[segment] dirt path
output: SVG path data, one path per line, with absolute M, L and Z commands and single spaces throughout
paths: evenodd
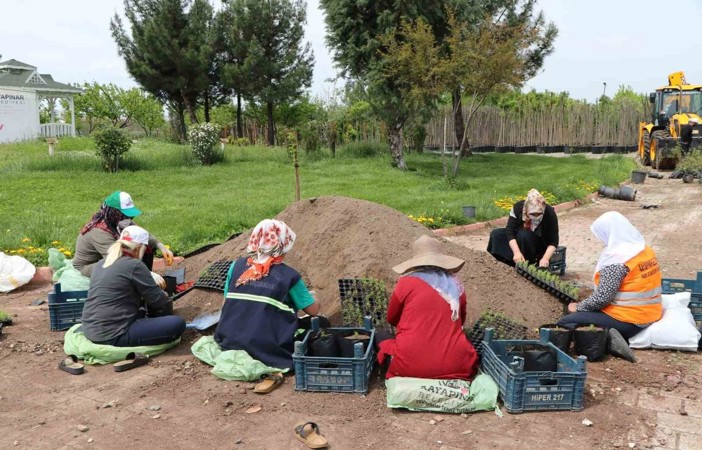
M 190 331 L 184 337 L 184 343 L 145 366 L 131 372 L 115 373 L 110 366 L 87 366 L 85 374 L 76 378 L 55 368 L 62 355 L 62 333 L 49 332 L 47 306 L 28 306 L 34 299 L 47 297 L 48 288 L 26 289 L 0 297 L 0 306 L 15 315 L 16 324 L 4 330 L 0 345 L 0 448 L 155 448 L 304 449 L 292 434 L 292 427 L 300 421 L 315 420 L 335 449 L 378 448 L 419 449 L 628 448 L 631 442 L 637 447 L 702 448 L 702 441 L 695 441 L 702 432 L 702 402 L 698 395 L 701 356 L 671 352 L 636 351 L 641 363 L 634 365 L 615 359 L 588 365 L 584 412 L 550 412 L 497 416 L 489 411 L 466 416 L 442 415 L 444 421 L 430 423 L 435 414 L 387 410 L 384 388 L 374 371 L 369 395 L 294 392 L 294 380 L 288 376 L 283 386 L 268 396 L 255 396 L 250 383 L 226 382 L 211 376 L 209 368 L 190 355 L 189 346 L 198 336 Z M 606 201 L 561 214 L 563 243 L 568 246 L 569 272 L 584 279 L 590 276 L 597 248 L 588 238 L 587 225 L 605 209 L 622 209 L 652 243 L 662 260 L 666 276 L 689 277 L 691 271 L 701 267 L 699 243 L 701 186 L 649 179 L 641 188 L 640 201 L 661 203 L 662 209 L 641 210 L 638 204 Z M 486 272 L 476 272 L 464 281 L 475 284 L 482 301 L 489 296 L 492 282 L 502 283 L 495 292 L 518 289 L 520 298 L 541 298 L 541 293 L 512 274 L 495 268 L 496 278 L 485 281 Z M 455 241 L 482 251 L 485 233 L 456 237 Z M 678 196 L 695 200 L 695 207 L 675 203 Z M 262 411 L 247 415 L 246 410 L 259 403 Z M 391 256 L 404 259 L 408 248 Z M 593 422 L 592 428 L 581 425 L 586 418 Z M 678 414 L 682 403 L 687 415 Z M 475 255 L 475 262 L 489 261 Z M 526 308 L 519 301 L 512 308 Z M 409 226 L 409 234 L 420 232 Z

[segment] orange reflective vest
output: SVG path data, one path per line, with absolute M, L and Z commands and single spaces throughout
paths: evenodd
M 629 270 L 612 302 L 601 311 L 619 321 L 636 324 L 647 324 L 659 320 L 662 316 L 661 287 L 661 275 L 656 256 L 652 249 L 647 246 L 644 250 L 625 263 Z M 594 281 L 597 287 L 600 276 L 599 271 L 595 276 Z

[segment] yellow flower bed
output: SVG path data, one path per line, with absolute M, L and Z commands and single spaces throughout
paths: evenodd
M 523 196 L 505 197 L 495 200 L 493 204 L 497 207 L 505 211 L 510 211 L 514 204 L 519 201 L 526 199 L 526 195 Z M 556 204 L 557 200 L 555 195 L 544 190 L 541 194 L 542 194 L 546 202 L 550 205 Z
M 48 260 L 48 248 L 41 247 L 37 247 L 31 244 L 32 240 L 28 237 L 26 237 L 21 240 L 22 245 L 15 248 L 3 249 L 3 252 L 9 255 L 18 255 L 26 258 L 35 265 L 46 265 Z M 53 240 L 50 248 L 54 248 L 65 255 L 67 258 L 71 258 L 73 254 L 71 249 L 63 246 L 61 242 L 57 240 Z

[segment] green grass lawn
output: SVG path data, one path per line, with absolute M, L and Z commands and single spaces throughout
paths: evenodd
M 224 163 L 210 167 L 199 166 L 189 152 L 189 147 L 152 140 L 143 140 L 136 142 L 121 164 L 123 170 L 115 174 L 103 173 L 89 138 L 61 139 L 56 156 L 49 158 L 46 145 L 41 141 L 0 145 L 0 249 L 9 251 L 31 246 L 42 249 L 29 256 L 33 262 L 45 261 L 45 249 L 52 246 L 72 249 L 79 229 L 99 207 L 103 199 L 115 190 L 128 191 L 144 214 L 136 221 L 178 252 L 183 253 L 210 242 L 220 242 L 233 233 L 250 228 L 263 218 L 275 216 L 294 200 L 294 172 L 285 148 L 227 147 Z M 463 205 L 477 206 L 477 221 L 504 216 L 506 212 L 495 205 L 496 200 L 525 194 L 532 187 L 554 194 L 558 203 L 582 197 L 601 184 L 613 185 L 627 178 L 635 163 L 630 159 L 618 155 L 592 161 L 578 155 L 567 158 L 554 158 L 531 155 L 482 154 L 463 160 L 459 177 L 451 183 L 444 180 L 439 156 L 431 154 L 411 154 L 406 157 L 412 171 L 400 172 L 390 166 L 390 157 L 386 154 L 368 157 L 355 157 L 353 152 L 341 149 L 335 159 L 325 152 L 314 156 L 301 155 L 302 197 L 340 195 L 364 199 L 387 205 L 409 215 L 431 217 L 435 226 L 468 223 L 461 215 Z

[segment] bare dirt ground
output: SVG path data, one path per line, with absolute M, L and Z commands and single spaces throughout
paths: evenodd
M 49 288 L 24 288 L 0 298 L 0 307 L 14 315 L 15 325 L 3 329 L 0 345 L 0 448 L 191 448 L 196 447 L 257 449 L 306 448 L 291 433 L 296 422 L 315 420 L 333 448 L 473 449 L 494 448 L 628 448 L 632 443 L 639 447 L 694 448 L 694 430 L 702 430 L 702 403 L 697 404 L 701 357 L 673 352 L 637 351 L 638 365 L 615 359 L 589 364 L 584 411 L 527 413 L 500 417 L 489 411 L 466 416 L 442 415 L 443 421 L 429 423 L 437 415 L 386 409 L 384 386 L 374 371 L 368 395 L 294 392 L 294 379 L 288 376 L 283 386 L 267 396 L 256 396 L 250 383 L 221 381 L 209 373 L 210 368 L 190 355 L 189 347 L 200 336 L 189 330 L 178 347 L 154 359 L 147 367 L 116 374 L 110 366 L 86 366 L 86 374 L 74 377 L 56 369 L 61 358 L 63 333 L 49 331 L 47 308 L 29 306 L 34 299 L 45 298 Z M 382 279 L 390 292 L 396 277 L 390 268 L 411 255 L 411 242 L 427 230 L 395 211 L 372 203 L 335 197 L 299 201 L 278 216 L 294 229 L 299 237 L 286 262 L 298 269 L 323 300 L 323 312 L 339 322 L 338 278 L 368 276 Z M 442 241 L 446 252 L 468 260 L 460 275 L 469 295 L 469 323 L 488 307 L 534 327 L 555 320 L 562 310 L 557 301 L 484 253 L 478 244 L 471 251 L 469 239 L 479 239 L 480 235 L 463 236 L 467 242 Z M 646 219 L 673 234 L 651 240 L 670 276 L 691 277 L 688 272 L 701 267 L 699 243 L 700 215 L 671 209 L 672 199 L 682 196 L 694 202 L 698 212 L 701 188 L 673 181 L 649 180 L 640 191 L 662 196 L 663 209 L 639 210 L 635 205 L 611 201 L 611 209 L 623 208 L 628 217 L 646 212 Z M 569 273 L 573 258 L 573 275 L 586 279 L 596 260 L 591 258 L 578 269 L 579 246 L 584 236 L 567 238 L 570 228 L 587 227 L 596 213 L 588 206 L 561 215 L 563 242 L 568 245 Z M 239 238 L 185 261 L 186 278 L 195 277 L 213 261 L 241 256 L 246 238 Z M 196 290 L 177 301 L 176 312 L 187 318 L 219 306 L 222 294 Z M 249 414 L 245 410 L 259 404 L 262 411 Z M 592 428 L 581 425 L 585 417 L 593 422 Z M 682 426 L 673 420 L 679 417 L 686 419 Z M 679 265 L 668 263 L 678 257 Z M 686 415 L 679 415 L 681 404 Z

